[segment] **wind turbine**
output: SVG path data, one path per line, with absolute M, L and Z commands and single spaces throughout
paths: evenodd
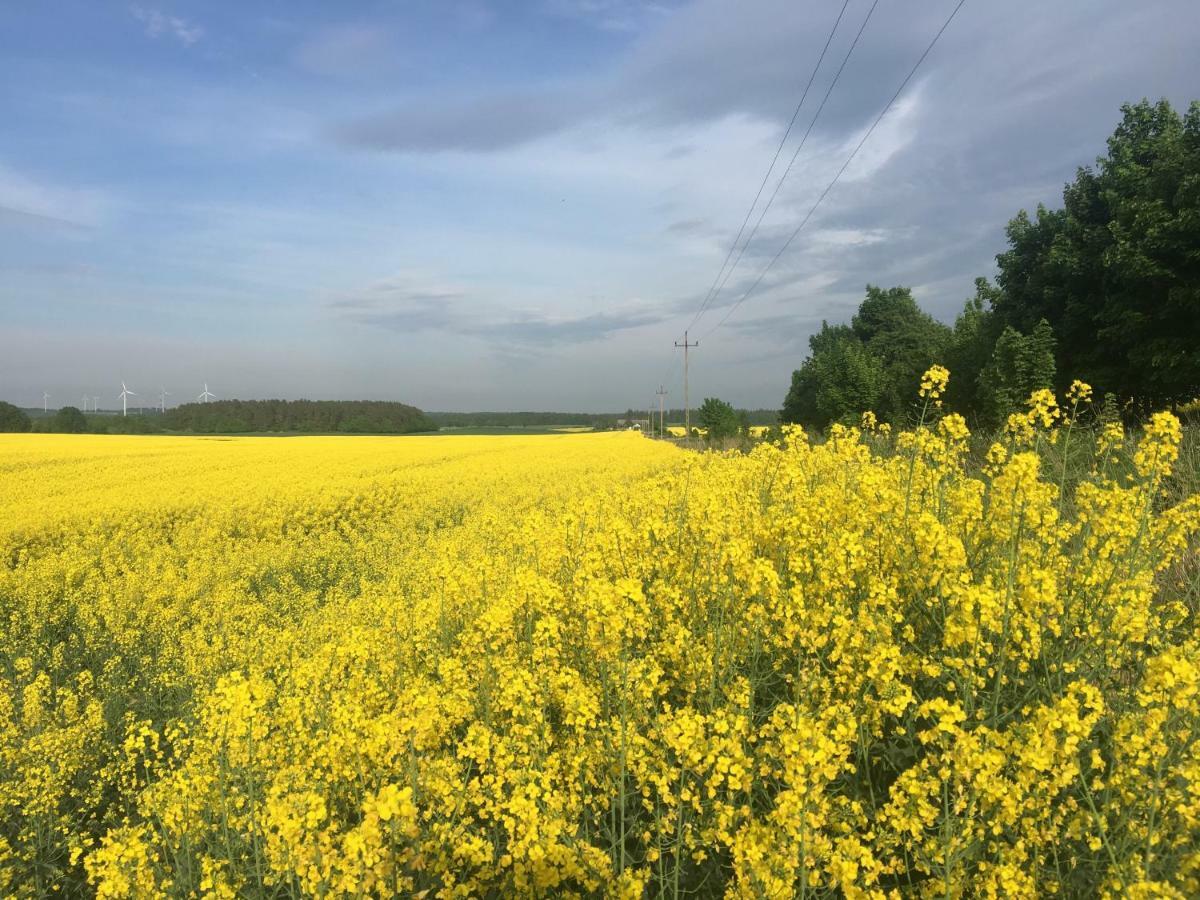
M 101 398 L 98 396 L 94 396 L 90 399 L 92 400 L 93 411 L 98 412 L 98 403 Z
M 85 413 L 89 407 L 87 405 L 88 401 L 88 395 L 84 394 L 82 398 L 82 409 Z
M 207 385 L 207 383 L 204 383 L 204 389 L 197 399 L 203 403 L 207 403 L 211 399 L 215 399 L 215 395 L 209 392 Z
M 165 413 L 165 397 L 170 396 L 170 392 L 166 392 L 165 388 L 160 387 L 160 413 Z
M 122 391 L 119 396 L 122 401 L 123 416 L 127 416 L 127 396 L 136 396 L 136 393 L 128 389 L 122 380 Z
M 47 392 L 43 392 L 44 413 L 48 412 L 48 400 L 51 396 Z

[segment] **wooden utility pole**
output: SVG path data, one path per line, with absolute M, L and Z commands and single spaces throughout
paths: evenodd
M 659 421 L 659 437 L 661 438 L 665 435 L 664 424 L 664 397 L 668 394 L 664 387 L 660 384 L 660 388 L 656 391 L 659 401 L 659 410 L 660 414 Z
M 684 341 L 682 344 L 676 340 L 675 347 L 684 349 L 684 393 L 685 415 L 685 430 L 687 439 L 691 439 L 689 392 L 688 384 L 689 362 L 688 352 L 690 348 L 694 348 L 699 346 L 699 342 L 689 343 L 688 338 L 688 333 L 685 329 Z

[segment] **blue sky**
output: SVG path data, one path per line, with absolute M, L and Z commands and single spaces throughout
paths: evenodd
M 840 0 L 428 2 L 54 2 L 5 4 L 0 26 L 0 397 L 23 405 L 77 403 L 85 391 L 113 408 L 121 379 L 146 396 L 165 385 L 175 401 L 192 398 L 206 381 L 219 397 L 397 398 L 430 409 L 618 409 L 651 403 L 660 380 L 681 401 L 680 369 L 671 348 L 713 281 L 841 5 Z M 881 0 L 757 238 L 697 329 L 703 341 L 693 360 L 692 398 L 718 394 L 740 405 L 777 407 L 819 321 L 849 316 L 868 282 L 911 285 L 923 306 L 949 321 L 1003 246 L 1003 225 L 1019 208 L 1058 201 L 1063 181 L 1101 152 L 1124 100 L 1165 96 L 1181 107 L 1200 92 L 1200 16 L 1191 0 L 1133 4 L 1111 0 L 968 2 L 898 103 L 769 277 L 720 329 L 712 329 L 802 217 L 954 5 L 954 0 Z M 872 0 L 852 0 L 798 122 L 805 127 Z

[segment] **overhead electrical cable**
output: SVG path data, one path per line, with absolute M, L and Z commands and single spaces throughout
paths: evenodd
M 688 327 L 694 327 L 720 289 L 717 284 L 729 263 L 740 242 L 749 221 L 787 141 L 842 19 L 851 0 L 844 0 L 843 4 L 821 51 L 769 166 L 764 174 L 755 196 L 747 211 L 737 234 L 697 313 Z
M 841 62 L 806 130 L 795 150 L 788 164 L 766 203 L 762 208 L 753 227 L 738 251 L 732 263 L 725 272 L 720 284 L 707 303 L 711 304 L 718 297 L 733 273 L 753 239 L 780 191 L 805 145 L 843 72 L 880 0 L 874 0 Z M 698 321 L 702 312 L 696 316 Z
M 887 113 L 895 103 L 907 85 L 967 0 L 960 0 L 912 67 L 888 102 L 883 108 L 804 217 L 750 286 L 734 304 L 730 306 L 723 318 L 700 339 L 706 338 L 722 326 L 756 289 L 806 225 Z

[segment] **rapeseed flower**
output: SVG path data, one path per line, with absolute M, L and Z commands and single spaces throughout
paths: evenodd
M 966 422 L 952 414 L 889 438 L 871 415 L 818 441 L 793 426 L 747 453 L 692 453 L 629 433 L 510 437 L 231 439 L 0 435 L 0 683 L 0 889 L 5 895 L 190 896 L 676 896 L 688 890 L 739 897 L 1128 895 L 1194 896 L 1200 893 L 1200 654 L 1194 596 L 1172 586 L 1190 570 L 1200 518 L 1196 497 L 1173 501 L 1164 488 L 1182 441 L 1178 419 L 1159 413 L 1138 437 L 1114 425 L 1095 436 L 1096 462 L 1077 487 L 1046 471 L 1042 451 L 1065 425 L 1056 397 L 1040 391 L 975 469 Z M 921 398 L 939 403 L 950 374 L 936 366 L 922 379 Z M 1073 384 L 1069 408 L 1088 402 L 1091 389 Z

